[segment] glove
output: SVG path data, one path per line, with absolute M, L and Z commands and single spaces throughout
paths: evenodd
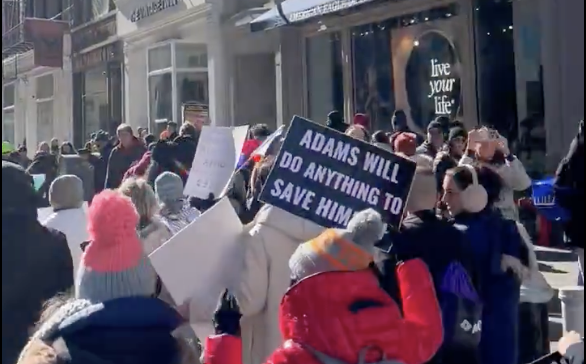
M 241 334 L 240 320 L 242 316 L 239 306 L 234 296 L 226 290 L 222 295 L 214 314 L 213 321 L 216 335 L 220 335 L 225 334 L 239 337 Z

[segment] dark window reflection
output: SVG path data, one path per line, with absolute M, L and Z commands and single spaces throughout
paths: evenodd
M 359 26 L 352 30 L 352 41 L 354 60 L 353 65 L 354 89 L 354 109 L 356 113 L 363 113 L 369 116 L 373 129 L 389 129 L 391 117 L 395 107 L 393 91 L 393 77 L 391 57 L 391 45 L 390 32 L 386 25 L 381 23 Z
M 480 118 L 481 123 L 494 127 L 503 135 L 515 134 L 517 129 L 517 111 L 515 65 L 512 2 L 497 2 L 490 0 L 476 0 L 475 22 L 476 38 L 476 55 L 478 90 L 478 99 Z

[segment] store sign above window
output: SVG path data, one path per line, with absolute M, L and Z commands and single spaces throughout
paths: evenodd
M 165 10 L 179 5 L 179 0 L 157 0 L 149 3 L 145 5 L 139 7 L 133 10 L 130 16 L 130 21 L 135 23 L 145 18 L 149 17 Z

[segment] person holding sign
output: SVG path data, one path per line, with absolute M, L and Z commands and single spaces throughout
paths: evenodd
M 482 335 L 480 343 L 481 364 L 518 364 L 518 320 L 521 283 L 528 271 L 521 262 L 523 243 L 516 225 L 513 221 L 503 219 L 492 207 L 500 194 L 501 180 L 491 168 L 466 165 L 447 171 L 443 184 L 443 200 L 457 227 L 465 232 L 472 253 L 474 265 L 478 271 L 481 284 L 479 293 L 483 304 L 482 327 Z
M 385 226 L 379 213 L 371 209 L 357 213 L 345 229 L 329 229 L 298 247 L 289 262 L 293 284 L 281 301 L 279 317 L 283 341 L 275 352 L 255 363 L 277 364 L 323 364 L 327 363 L 420 364 L 426 363 L 436 352 L 442 341 L 442 324 L 440 311 L 429 272 L 421 260 L 412 260 L 400 264 L 396 270 L 401 289 L 404 315 L 401 314 L 396 303 L 379 285 L 378 278 L 369 267 L 373 264 L 374 245 L 384 232 Z M 215 316 L 216 335 L 208 338 L 204 358 L 205 364 L 242 364 L 240 333 L 239 301 L 225 294 Z

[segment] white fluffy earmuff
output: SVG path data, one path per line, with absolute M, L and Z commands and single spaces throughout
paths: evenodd
M 470 213 L 478 213 L 485 209 L 488 203 L 488 194 L 486 190 L 479 182 L 478 175 L 476 170 L 474 166 L 470 165 L 462 165 L 461 167 L 465 168 L 469 170 L 472 176 L 472 184 L 467 187 L 461 194 L 463 209 Z

